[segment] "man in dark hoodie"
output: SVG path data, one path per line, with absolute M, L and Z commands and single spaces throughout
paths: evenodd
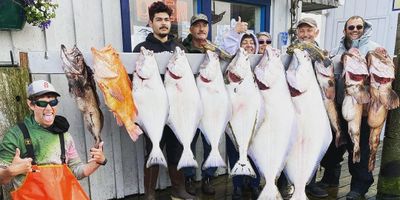
M 154 31 L 148 35 L 145 41 L 139 44 L 134 48 L 133 52 L 139 52 L 142 46 L 155 52 L 162 52 L 167 51 L 172 53 L 177 45 L 186 51 L 184 47 L 175 40 L 174 36 L 170 34 L 171 23 L 170 18 L 173 10 L 160 1 L 153 3 L 149 8 L 149 25 Z M 187 193 L 185 189 L 185 180 L 183 172 L 177 170 L 177 165 L 183 150 L 182 146 L 171 129 L 167 126 L 165 126 L 162 138 L 159 145 L 162 149 L 166 146 L 168 169 L 172 187 L 172 197 L 182 199 L 195 199 L 195 197 Z M 159 166 L 157 165 L 148 168 L 144 167 L 144 176 L 145 198 L 147 200 L 155 200 L 155 191 L 159 170 Z M 146 151 L 145 160 L 147 161 L 153 145 L 149 137 L 144 134 L 146 146 Z

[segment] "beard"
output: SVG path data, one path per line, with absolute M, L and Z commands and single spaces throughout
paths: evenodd
M 164 33 L 159 33 L 161 34 L 156 34 L 161 38 L 163 38 L 168 36 L 168 34 Z

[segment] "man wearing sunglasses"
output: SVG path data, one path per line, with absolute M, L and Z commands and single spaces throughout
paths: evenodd
M 343 70 L 341 59 L 342 54 L 351 48 L 357 48 L 364 57 L 368 51 L 371 51 L 380 46 L 380 45 L 370 40 L 372 33 L 372 25 L 359 16 L 352 16 L 345 23 L 343 31 L 344 35 L 341 40 L 339 46 L 330 53 L 333 58 L 335 78 L 336 80 L 336 99 L 340 120 L 341 129 L 347 140 L 347 144 L 337 148 L 336 147 L 333 140 L 320 164 L 325 168 L 323 177 L 318 184 L 322 187 L 327 188 L 338 187 L 341 169 L 341 165 L 340 163 L 346 150 L 350 153 L 353 149 L 353 143 L 347 133 L 347 122 L 343 118 L 341 113 L 344 96 L 344 81 L 341 75 Z M 369 137 L 370 133 L 367 121 L 367 116 L 363 116 L 361 124 L 360 143 L 361 158 L 359 163 L 353 163 L 352 156 L 348 156 L 348 166 L 351 176 L 351 182 L 350 191 L 346 196 L 346 200 L 360 199 L 367 193 L 374 180 L 372 173 L 368 171 L 369 143 Z
M 15 158 L 16 149 L 19 149 L 21 157 L 32 159 L 32 170 L 28 170 L 27 174 L 21 174 L 11 179 L 15 190 L 11 193 L 12 199 L 63 199 L 66 197 L 71 197 L 71 199 L 89 199 L 77 180 L 88 176 L 98 169 L 101 165 L 105 165 L 107 162 L 102 149 L 104 143 L 100 143 L 99 148 L 90 148 L 90 160 L 85 165 L 81 160 L 75 147 L 73 139 L 68 131 L 69 126 L 68 122 L 64 117 L 56 115 L 58 107 L 59 100 L 57 99 L 60 95 L 55 89 L 53 85 L 46 81 L 42 80 L 38 80 L 31 83 L 28 87 L 27 95 L 28 97 L 27 104 L 32 113 L 28 116 L 22 122 L 8 130 L 4 136 L 3 140 L 0 144 L 0 166 L 8 166 Z

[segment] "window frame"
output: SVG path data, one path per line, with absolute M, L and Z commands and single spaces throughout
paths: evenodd
M 123 52 L 132 52 L 133 48 L 131 44 L 131 39 L 130 4 L 130 0 L 120 0 L 121 14 L 122 37 L 123 43 Z M 232 3 L 239 3 L 252 5 L 259 6 L 261 10 L 261 19 L 267 19 L 265 20 L 260 20 L 265 22 L 260 24 L 260 31 L 270 31 L 270 27 L 271 7 L 271 0 L 229 0 L 231 1 L 223 0 L 219 0 Z M 197 0 L 197 13 L 202 13 L 206 14 L 209 19 L 211 19 L 211 4 L 212 0 Z M 210 25 L 209 29 L 209 33 L 208 37 L 210 40 L 212 31 Z

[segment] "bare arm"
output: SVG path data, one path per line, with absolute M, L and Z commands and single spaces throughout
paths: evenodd
M 99 148 L 91 148 L 90 150 L 90 154 L 91 158 L 88 162 L 88 163 L 83 166 L 83 175 L 86 177 L 90 175 L 100 167 L 100 165 L 104 163 L 106 159 L 103 150 L 103 146 L 104 142 L 102 142 L 99 144 Z

